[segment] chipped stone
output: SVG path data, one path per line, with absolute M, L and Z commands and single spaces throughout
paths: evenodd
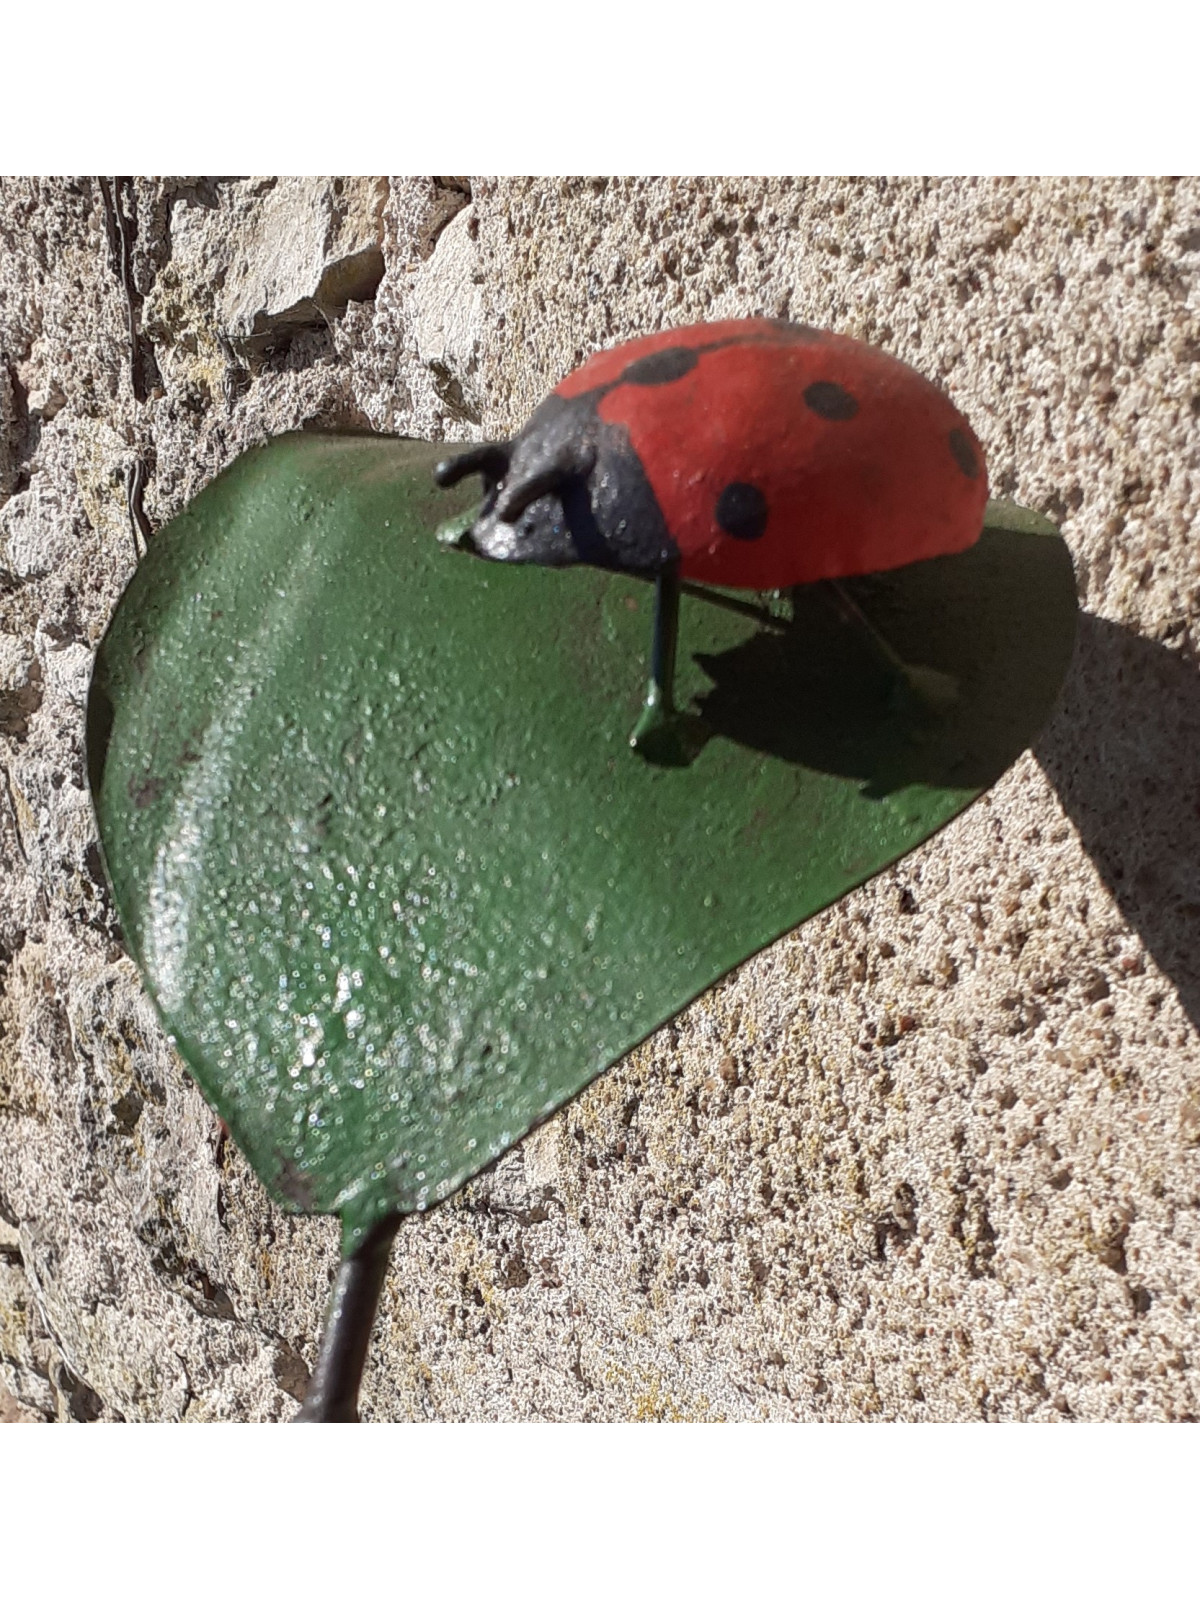
M 299 331 L 322 328 L 351 302 L 373 298 L 384 271 L 382 213 L 388 190 L 385 180 L 353 178 L 281 178 L 231 182 L 221 186 L 216 207 L 179 202 L 173 207 L 171 271 L 147 298 L 146 330 L 195 353 L 222 338 L 249 354 L 284 344 Z
M 381 214 L 387 185 L 378 180 L 344 179 L 281 179 L 263 195 L 250 227 L 240 237 L 216 305 L 224 332 L 233 340 L 253 347 L 299 328 L 318 326 L 353 300 L 371 299 L 383 274 Z
M 44 577 L 63 563 L 75 542 L 75 526 L 56 489 L 40 476 L 23 492 L 13 495 L 0 510 L 0 568 L 6 567 L 13 576 L 24 581 Z
M 59 381 L 54 377 L 44 384 L 28 393 L 27 403 L 29 412 L 47 422 L 53 420 L 67 403 L 67 396 Z
M 475 215 L 470 206 L 455 215 L 442 231 L 431 257 L 419 268 L 420 276 L 414 290 L 416 346 L 419 355 L 433 376 L 435 387 L 450 416 L 465 422 L 478 423 L 483 399 L 477 388 L 480 354 L 482 345 L 484 299 L 479 254 L 474 235 Z

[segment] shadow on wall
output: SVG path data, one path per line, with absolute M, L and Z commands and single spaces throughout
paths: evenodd
M 1183 655 L 1094 616 L 1080 615 L 1075 658 L 1058 713 L 1033 750 L 1121 910 L 1177 991 L 1191 1022 L 1200 1028 L 1200 673 Z

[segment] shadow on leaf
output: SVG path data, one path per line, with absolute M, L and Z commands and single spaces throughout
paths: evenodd
M 876 799 L 913 784 L 967 788 L 991 785 L 1019 754 L 1054 702 L 1071 653 L 1076 615 L 1073 573 L 1067 548 L 1058 538 L 989 527 L 971 551 L 856 580 L 845 586 L 880 638 L 837 611 L 819 585 L 797 591 L 791 624 L 760 631 L 728 651 L 694 657 L 714 686 L 697 701 L 697 715 L 709 737 L 722 737 L 792 763 L 856 780 Z M 902 672 L 887 664 L 888 648 L 906 665 Z

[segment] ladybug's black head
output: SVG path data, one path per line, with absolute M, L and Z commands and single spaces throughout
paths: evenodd
M 596 415 L 593 395 L 570 400 L 551 394 L 535 412 L 523 431 L 507 444 L 485 445 L 439 464 L 434 477 L 445 488 L 476 472 L 483 478 L 485 495 L 469 535 L 472 549 L 489 559 L 558 566 L 579 563 L 641 571 L 654 571 L 674 560 L 676 554 L 657 504 L 623 428 L 606 425 Z

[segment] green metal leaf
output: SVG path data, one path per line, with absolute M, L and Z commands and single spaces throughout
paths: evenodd
M 122 601 L 98 657 L 89 710 L 89 750 L 102 842 L 126 938 L 182 1056 L 281 1206 L 343 1214 L 347 1248 L 384 1215 L 422 1209 L 445 1197 L 731 968 L 928 838 L 995 780 L 1038 732 L 1058 692 L 1072 648 L 1076 606 L 1069 553 L 1048 522 L 1012 507 L 997 506 L 972 551 L 854 583 L 851 593 L 887 645 L 808 589 L 776 626 L 692 594 L 683 599 L 677 700 L 695 713 L 701 749 L 689 767 L 653 767 L 630 751 L 627 737 L 642 703 L 652 589 L 624 575 L 486 564 L 434 536 L 442 519 L 468 509 L 468 491 L 438 492 L 430 480 L 437 447 L 381 437 L 304 434 L 281 439 L 240 459 L 157 536 Z M 888 645 L 915 669 L 903 680 L 887 666 Z

